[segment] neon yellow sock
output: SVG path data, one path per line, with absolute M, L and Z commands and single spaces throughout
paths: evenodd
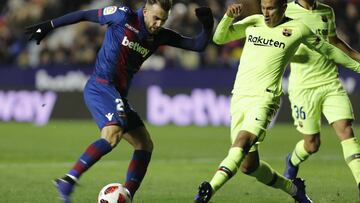
M 356 183 L 359 184 L 360 182 L 360 146 L 359 141 L 355 138 L 351 138 L 341 142 L 344 157 L 347 164 L 351 170 L 355 179 Z
M 297 166 L 308 158 L 311 155 L 305 150 L 304 145 L 304 140 L 302 140 L 297 143 L 293 152 L 292 151 L 291 159 L 291 163 L 295 166 Z
M 231 147 L 227 156 L 221 163 L 218 170 L 215 174 L 210 183 L 214 191 L 214 192 L 221 188 L 233 175 L 235 175 L 241 163 L 244 158 L 244 153 L 242 148 L 236 147 Z
M 260 160 L 260 164 L 259 167 L 252 173 L 248 175 L 255 177 L 259 182 L 260 182 L 274 188 L 280 189 L 289 194 L 293 197 L 295 195 L 297 190 L 295 185 L 289 180 L 284 177 L 274 170 L 269 164 L 264 161 Z

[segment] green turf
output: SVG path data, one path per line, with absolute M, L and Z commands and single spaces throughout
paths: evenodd
M 59 202 L 56 191 L 52 185 L 51 180 L 65 173 L 72 165 L 89 143 L 98 138 L 98 129 L 92 121 L 52 121 L 49 125 L 42 127 L 37 127 L 30 124 L 6 123 L 0 123 L 0 202 L 42 203 Z M 221 160 L 225 157 L 229 146 L 229 129 L 225 127 L 207 127 L 147 126 L 156 145 L 152 161 L 142 185 L 135 198 L 134 202 L 153 203 L 181 203 L 192 202 L 197 186 L 201 181 L 211 178 Z M 316 203 L 352 203 L 358 201 L 358 194 L 353 177 L 344 162 L 340 145 L 331 128 L 324 127 L 323 132 L 322 148 L 318 154 L 302 165 L 300 176 L 306 179 L 308 193 Z M 105 185 L 111 182 L 123 182 L 128 162 L 132 152 L 128 144 L 122 143 L 110 154 L 104 158 L 82 177 L 73 197 L 74 203 L 85 203 L 96 202 L 98 191 Z M 231 203 L 235 202 L 254 203 L 272 203 L 293 202 L 291 198 L 281 191 L 272 189 L 258 183 L 253 179 L 239 173 L 218 192 L 213 199 L 213 203 Z M 273 166 L 276 170 L 283 171 L 285 155 L 289 152 L 300 137 L 290 125 L 279 124 L 275 128 L 270 130 L 260 150 L 262 158 Z

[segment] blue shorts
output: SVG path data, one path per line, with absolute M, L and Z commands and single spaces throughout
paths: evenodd
M 145 125 L 139 115 L 132 109 L 125 98 L 121 97 L 120 93 L 116 89 L 115 85 L 106 80 L 99 77 L 93 75 L 88 81 L 84 89 L 84 99 L 87 106 L 99 128 L 101 129 L 106 126 L 111 125 L 117 125 L 124 129 L 125 132 L 135 129 Z

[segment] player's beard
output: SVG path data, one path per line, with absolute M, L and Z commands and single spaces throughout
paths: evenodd
M 160 28 L 152 27 L 150 27 L 150 30 L 151 34 L 157 34 L 160 30 Z

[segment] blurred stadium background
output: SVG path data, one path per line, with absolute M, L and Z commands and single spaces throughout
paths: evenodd
M 82 89 L 88 77 L 92 72 L 97 52 L 101 45 L 105 28 L 91 23 L 82 23 L 54 30 L 38 47 L 34 42 L 28 42 L 24 32 L 26 26 L 59 16 L 75 10 L 98 8 L 126 3 L 136 10 L 144 1 L 76 0 L 0 0 L 0 182 L 9 184 L 0 184 L 0 194 L 5 202 L 54 202 L 56 194 L 43 182 L 60 175 L 67 170 L 89 142 L 97 137 L 97 130 L 83 102 Z M 137 200 L 141 202 L 157 203 L 162 202 L 191 202 L 191 197 L 200 181 L 211 176 L 216 166 L 226 153 L 229 142 L 228 130 L 230 93 L 244 42 L 239 40 L 220 47 L 211 43 L 203 53 L 191 52 L 169 47 L 161 47 L 143 66 L 140 72 L 135 76 L 129 98 L 132 105 L 147 122 L 158 152 L 154 154 L 154 160 L 158 159 L 151 167 Z M 316 196 L 317 202 L 356 202 L 357 192 L 350 173 L 343 162 L 340 148 L 333 132 L 328 127 L 324 127 L 325 133 L 331 134 L 317 159 L 305 164 L 304 175 L 313 181 L 312 190 L 321 193 Z M 228 4 L 235 2 L 243 2 L 246 8 L 242 17 L 259 12 L 259 0 L 198 0 L 174 0 L 174 6 L 166 26 L 188 36 L 193 36 L 201 30 L 193 11 L 200 5 L 206 5 L 212 8 L 217 22 L 221 19 Z M 265 157 L 281 172 L 283 167 L 283 158 L 299 138 L 291 123 L 291 114 L 288 100 L 285 94 L 275 122 L 279 123 L 270 134 L 278 134 L 264 144 Z M 323 0 L 335 9 L 338 35 L 358 51 L 360 50 L 360 0 Z M 94 184 L 96 187 L 79 190 L 75 199 L 79 202 L 95 202 L 97 190 L 119 175 L 117 165 L 114 160 L 121 160 L 123 175 L 131 152 L 129 147 L 121 145 L 120 154 L 107 157 L 104 166 L 97 166 L 84 180 L 83 185 Z M 277 196 L 264 187 L 251 187 L 253 180 L 244 179 L 244 184 L 251 192 L 241 191 L 245 202 L 291 202 L 282 192 Z M 356 117 L 360 115 L 360 76 L 340 67 L 340 76 L 353 104 Z M 311 169 L 316 166 L 321 172 L 321 178 L 325 179 L 330 175 L 336 174 L 344 181 L 327 180 L 330 188 L 325 190 L 323 183 L 312 176 Z M 216 202 L 237 202 L 239 198 L 220 193 Z M 224 188 L 232 194 L 238 194 L 236 183 Z M 170 179 L 184 189 L 179 193 L 170 183 L 166 183 Z M 17 195 L 20 188 L 31 191 L 24 198 Z M 184 171 L 177 171 L 179 179 L 166 174 L 182 167 Z M 263 193 L 264 197 L 257 199 L 252 196 L 258 192 Z M 38 189 L 33 188 L 30 182 L 40 185 Z M 287 73 L 283 82 L 286 93 Z M 98 178 L 103 175 L 102 170 L 107 170 L 105 178 Z M 41 191 L 49 191 L 50 195 L 42 194 Z M 28 181 L 23 188 L 18 186 L 24 184 L 24 180 Z M 171 147 L 175 141 L 178 147 Z M 163 185 L 159 190 L 158 186 L 159 182 Z M 171 160 L 180 159 L 179 163 Z M 166 163 L 174 164 L 173 168 Z M 70 147 L 64 149 L 63 145 Z
M 28 25 L 56 17 L 75 10 L 100 8 L 109 5 L 121 5 L 123 1 L 96 0 L 63 1 L 49 0 L 16 0 L 6 1 L 2 0 L 0 6 L 0 82 L 2 107 L 8 105 L 8 110 L 0 109 L 0 119 L 6 121 L 32 121 L 38 124 L 46 123 L 50 119 L 75 119 L 90 118 L 89 114 L 83 105 L 81 91 L 88 76 L 92 71 L 97 51 L 101 45 L 105 28 L 93 23 L 82 23 L 61 28 L 54 31 L 38 46 L 33 42 L 28 42 L 23 29 Z M 130 96 L 130 100 L 142 116 L 154 124 L 164 124 L 173 123 L 182 125 L 195 124 L 204 125 L 209 124 L 228 124 L 227 104 L 242 48 L 243 41 L 239 40 L 223 46 L 218 46 L 211 43 L 203 53 L 190 52 L 170 47 L 161 47 L 143 66 L 139 74 L 135 78 Z M 201 28 L 194 14 L 194 9 L 200 5 L 206 5 L 211 7 L 218 22 L 223 15 L 227 4 L 235 2 L 230 0 L 224 1 L 217 0 L 197 1 L 175 0 L 175 5 L 166 26 L 178 31 L 183 35 L 194 36 Z M 360 4 L 358 0 L 326 0 L 335 10 L 339 36 L 357 50 L 360 50 Z M 360 102 L 359 97 L 356 93 L 359 88 L 358 82 L 359 78 L 351 71 L 340 69 L 342 79 L 355 104 Z M 259 13 L 259 1 L 251 0 L 241 0 L 245 7 L 243 17 L 255 13 Z M 22 107 L 25 112 L 16 113 L 16 104 L 3 103 L 12 100 L 17 101 L 24 97 L 37 101 Z M 284 104 L 277 120 L 285 122 L 290 121 L 288 100 L 284 97 Z M 143 2 L 144 1 L 125 1 L 134 9 L 140 8 Z M 285 92 L 287 84 L 287 76 L 284 80 Z M 9 95 L 8 90 L 17 90 Z M 36 91 L 43 92 L 35 97 Z M 174 105 L 179 108 L 170 108 Z M 218 106 L 215 110 L 212 105 Z M 360 111 L 355 108 L 356 114 Z M 43 108 L 35 108 L 39 105 Z M 26 92 L 20 90 L 31 90 Z

